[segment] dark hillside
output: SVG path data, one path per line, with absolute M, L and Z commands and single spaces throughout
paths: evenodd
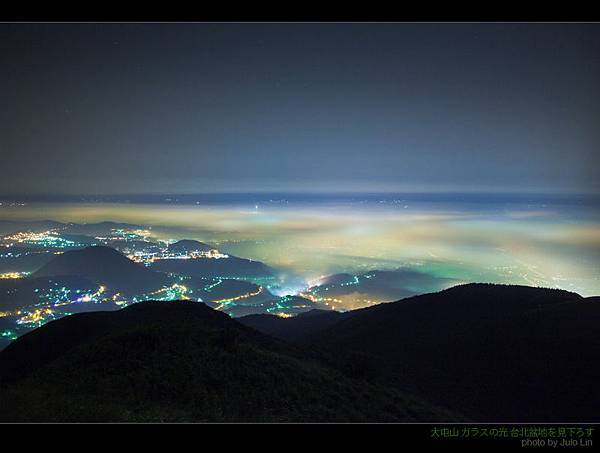
M 584 299 L 577 294 L 559 290 L 506 285 L 470 284 L 458 286 L 438 293 L 427 294 L 341 314 L 335 322 L 317 317 L 302 319 L 246 318 L 242 321 L 266 333 L 312 345 L 343 362 L 357 355 L 368 358 L 369 363 L 396 385 L 465 414 L 472 419 L 486 421 L 599 421 L 600 391 L 597 384 L 600 380 L 600 305 L 597 298 Z
M 52 322 L 16 340 L 0 354 L 0 374 L 3 380 L 0 420 L 5 421 L 381 421 L 455 420 L 459 417 L 394 389 L 350 377 L 296 348 L 241 325 L 227 316 L 200 303 L 186 302 L 144 302 L 119 311 L 75 315 Z

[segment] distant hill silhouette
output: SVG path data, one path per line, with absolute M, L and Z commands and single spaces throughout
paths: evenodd
M 265 312 L 264 302 L 274 297 L 267 289 L 256 284 L 240 280 L 230 279 L 213 280 L 211 285 L 207 287 L 207 280 L 198 278 L 185 279 L 185 285 L 194 289 L 194 296 L 212 308 L 219 308 L 219 310 L 232 316 L 236 316 L 238 311 L 247 314 L 256 312 L 254 311 L 246 311 L 247 308 L 254 307 L 258 307 L 260 314 Z M 226 299 L 232 299 L 243 296 L 247 296 L 249 294 L 256 294 L 236 300 L 233 304 L 228 304 Z
M 600 298 L 583 298 L 577 294 L 560 290 L 489 284 L 460 285 L 438 293 L 428 294 L 337 315 L 328 312 L 309 317 L 282 319 L 263 315 L 241 318 L 241 322 L 269 334 L 321 349 L 342 361 L 356 353 L 368 357 L 389 382 L 426 397 L 432 401 L 458 411 L 475 420 L 499 422 L 516 421 L 600 421 L 600 360 Z
M 244 316 L 238 319 L 239 322 L 260 331 L 288 341 L 296 341 L 313 335 L 328 327 L 332 326 L 347 315 L 336 311 L 314 309 L 305 313 L 302 313 L 290 318 L 283 318 L 278 316 L 265 314 L 256 314 Z
M 132 261 L 113 248 L 101 246 L 94 246 L 79 250 L 66 252 L 54 258 L 33 274 L 34 277 L 43 277 L 75 275 L 85 277 L 95 282 L 103 284 L 111 289 L 133 294 L 155 290 L 168 283 L 168 278 L 164 275 Z
M 273 270 L 262 262 L 232 256 L 228 258 L 218 259 L 203 258 L 193 259 L 165 259 L 159 260 L 152 264 L 152 269 L 163 272 L 171 272 L 194 277 L 236 277 L 240 278 L 247 277 L 269 277 L 273 275 Z
M 194 240 L 190 240 L 184 239 L 168 245 L 168 251 L 175 253 L 185 253 L 197 251 L 209 251 L 216 248 L 210 245 Z
M 129 240 L 125 241 L 119 240 L 112 240 L 108 241 L 104 241 L 103 245 L 108 246 L 115 249 L 128 254 L 134 251 L 142 251 L 149 252 L 158 253 L 162 251 L 162 247 L 158 244 L 149 241 L 137 240 Z
M 318 286 L 337 285 L 350 282 L 353 280 L 354 276 L 348 273 L 340 273 L 328 275 L 319 279 Z
M 51 220 L 33 221 L 28 221 L 0 220 L 0 235 L 6 235 L 15 233 L 21 231 L 28 231 L 39 232 L 51 229 L 63 227 L 65 226 L 65 224 Z
M 460 420 L 458 416 L 378 383 L 352 377 L 328 365 L 318 357 L 242 325 L 226 315 L 195 302 L 143 302 L 118 311 L 77 314 L 54 321 L 16 340 L 0 353 L 0 373 L 2 398 L 0 421 L 371 421 Z
M 8 256 L 0 257 L 0 272 L 33 272 L 37 270 L 54 258 L 54 254 L 37 251 L 31 247 L 18 247 L 14 246 L 3 249 L 4 254 L 12 252 L 13 256 Z
M 104 222 L 90 223 L 84 223 L 80 224 L 76 223 L 71 223 L 65 224 L 65 231 L 71 233 L 76 234 L 91 235 L 89 236 L 105 235 L 110 233 L 116 229 L 130 230 L 145 229 L 145 226 L 109 221 L 102 221 Z
M 394 270 L 375 270 L 355 276 L 347 273 L 333 274 L 319 279 L 318 284 L 309 288 L 313 295 L 325 295 L 330 298 L 342 299 L 341 305 L 347 309 L 360 308 L 366 306 L 365 299 L 372 303 L 393 301 L 423 293 L 439 291 L 457 285 L 461 281 L 436 276 L 404 268 L 399 268 Z
M 260 287 L 256 284 L 240 280 L 230 279 L 222 279 L 219 284 L 211 288 L 210 291 L 201 291 L 200 293 L 203 301 L 222 300 L 220 299 L 232 298 L 244 294 L 257 292 Z M 198 282 L 199 280 L 191 279 L 191 282 Z M 202 284 L 205 288 L 206 283 Z

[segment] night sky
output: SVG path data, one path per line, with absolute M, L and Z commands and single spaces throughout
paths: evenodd
M 600 192 L 600 24 L 0 24 L 0 144 L 3 171 L 0 186 L 1 194 L 55 194 L 278 191 L 483 191 Z

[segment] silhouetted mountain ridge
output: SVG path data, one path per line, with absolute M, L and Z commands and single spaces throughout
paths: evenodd
M 342 313 L 335 311 L 331 311 L 314 309 L 308 312 L 299 314 L 290 318 L 283 318 L 275 315 L 265 314 L 258 314 L 243 316 L 237 320 L 243 324 L 287 341 L 297 341 L 309 337 L 338 322 L 353 312 Z
M 491 421 L 598 421 L 600 365 L 600 332 L 597 327 L 600 320 L 600 305 L 597 298 L 586 299 L 575 293 L 560 290 L 507 285 L 469 284 L 458 286 L 436 293 L 422 295 L 341 314 L 333 322 L 324 314 L 305 319 L 242 318 L 240 321 L 267 333 L 316 347 L 341 360 L 356 353 L 369 357 L 373 364 L 390 382 L 452 409 L 459 410 L 474 420 Z
M 193 240 L 184 239 L 168 245 L 168 251 L 176 253 L 185 253 L 193 251 L 209 251 L 215 248 L 215 247 L 209 245 L 199 241 Z
M 240 324 L 226 315 L 195 302 L 143 302 L 118 311 L 78 314 L 55 321 L 17 339 L 0 354 L 0 375 L 4 384 L 0 420 L 7 421 L 374 421 L 456 420 L 460 417 L 380 384 L 350 377 L 300 348 L 279 341 Z
M 135 294 L 141 292 L 155 290 L 168 282 L 168 278 L 164 275 L 132 261 L 113 248 L 102 246 L 94 246 L 78 250 L 68 251 L 58 255 L 33 274 L 34 277 L 71 276 L 82 276 L 98 283 L 104 284 L 112 289 Z
M 217 259 L 200 258 L 194 259 L 161 259 L 152 264 L 152 269 L 163 272 L 170 272 L 190 276 L 201 276 L 209 278 L 220 277 L 246 277 L 250 278 L 255 277 L 268 277 L 273 276 L 274 272 L 270 267 L 261 262 L 229 255 L 229 258 Z

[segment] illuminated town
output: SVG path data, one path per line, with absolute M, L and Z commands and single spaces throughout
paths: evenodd
M 276 297 L 271 291 L 281 290 L 279 279 L 272 275 L 240 275 L 236 274 L 211 276 L 191 275 L 187 273 L 167 272 L 167 279 L 171 282 L 152 291 L 126 295 L 117 288 L 112 288 L 103 282 L 79 279 L 75 276 L 45 278 L 37 277 L 35 269 L 0 272 L 0 280 L 7 283 L 0 287 L 5 300 L 0 315 L 0 338 L 6 342 L 48 322 L 77 312 L 118 309 L 137 302 L 152 300 L 164 301 L 179 300 L 189 300 L 205 303 L 214 308 L 234 316 L 255 313 L 265 313 L 286 317 L 316 308 L 331 309 L 343 309 L 335 298 L 325 297 L 320 293 L 330 291 L 328 287 L 308 287 L 298 296 L 285 295 Z M 233 259 L 229 254 L 223 253 L 215 247 L 193 241 L 157 240 L 149 229 L 110 228 L 106 233 L 92 236 L 71 234 L 68 226 L 39 231 L 21 231 L 0 237 L 0 246 L 3 250 L 1 258 L 6 262 L 22 263 L 24 259 L 33 257 L 43 263 L 68 251 L 101 245 L 116 249 L 132 261 L 150 269 L 161 262 L 208 260 L 214 261 Z
M 22 244 L 25 245 L 32 245 L 37 247 L 58 248 L 67 248 L 80 247 L 88 244 L 81 243 L 62 237 L 56 229 L 40 232 L 19 232 L 15 234 L 2 237 L 1 240 L 3 246 L 7 248 Z
M 0 236 L 0 330 L 3 343 L 51 320 L 82 311 L 113 310 L 141 301 L 154 300 L 189 300 L 203 303 L 232 316 L 262 313 L 284 316 L 291 316 L 313 309 L 344 311 L 369 306 L 426 291 L 436 291 L 460 283 L 466 279 L 438 279 L 433 277 L 423 282 L 423 274 L 417 274 L 416 282 L 405 287 L 397 287 L 396 282 L 410 281 L 412 274 L 371 271 L 334 275 L 323 273 L 320 277 L 285 275 L 256 261 L 241 258 L 220 250 L 221 244 L 237 248 L 242 241 L 235 239 L 221 241 L 220 246 L 191 240 L 173 239 L 154 229 L 140 225 L 123 226 L 106 222 L 98 224 L 61 224 L 29 230 L 23 229 Z M 68 252 L 96 246 L 105 246 L 118 251 L 129 260 L 154 273 L 158 284 L 126 290 L 101 279 L 65 275 L 40 277 L 38 273 L 46 264 Z M 494 278 L 500 281 L 520 281 L 531 285 L 554 286 L 574 281 L 558 271 L 553 275 L 524 259 L 492 264 L 470 271 L 473 279 Z M 405 265 L 417 269 L 424 266 L 423 260 L 408 260 Z M 427 264 L 428 269 L 436 271 L 435 264 Z M 509 257 L 504 248 L 499 257 Z M 384 260 L 376 265 L 387 266 Z
M 592 21 L 462 21 L 426 20 L 277 21 L 93 20 L 30 20 L 0 21 L 1 150 L 0 207 L 0 423 L 149 424 L 372 424 L 415 425 L 419 446 L 468 443 L 484 452 L 496 440 L 524 447 L 594 440 L 593 423 L 600 421 L 600 137 L 600 25 Z M 40 435 L 7 435 L 23 446 L 34 441 L 67 443 L 74 436 Z M 399 434 L 394 445 L 401 446 L 409 439 Z M 195 445 L 205 445 L 195 427 Z M 41 8 L 22 4 L 36 16 Z

